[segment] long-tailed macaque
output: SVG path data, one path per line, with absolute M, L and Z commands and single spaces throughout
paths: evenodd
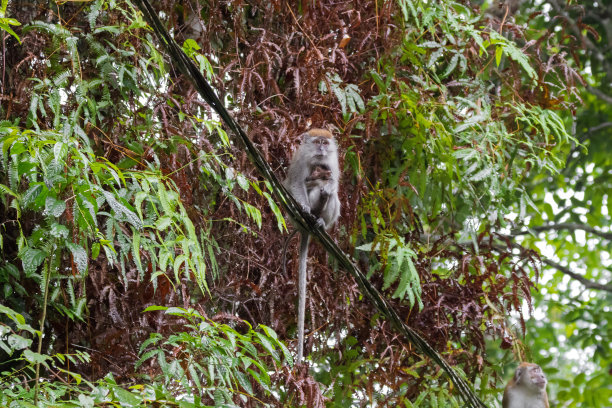
M 310 212 L 318 219 L 318 224 L 328 229 L 332 227 L 340 215 L 340 204 L 338 196 L 339 167 L 336 141 L 328 130 L 321 129 L 311 129 L 303 134 L 302 142 L 292 159 L 288 169 L 287 177 L 283 183 L 301 205 L 305 211 Z M 298 280 L 298 338 L 297 363 L 301 363 L 303 355 L 304 329 L 306 290 L 306 272 L 309 238 L 309 234 L 301 230 L 301 238 Z
M 506 386 L 502 403 L 502 408 L 549 408 L 549 404 L 546 390 L 547 380 L 545 375 L 539 365 L 536 364 L 523 362 L 518 367 L 513 377 Z
M 326 206 L 329 199 L 329 195 L 326 191 L 327 184 L 331 181 L 331 170 L 328 170 L 320 166 L 316 166 L 311 173 L 309 177 L 306 178 L 305 183 L 309 202 L 314 204 L 310 211 L 317 219 L 319 225 L 324 225 L 324 221 L 321 217 L 321 215 Z M 287 238 L 283 247 L 283 257 L 282 262 L 283 272 L 286 276 L 286 256 L 288 243 L 299 230 L 295 229 Z

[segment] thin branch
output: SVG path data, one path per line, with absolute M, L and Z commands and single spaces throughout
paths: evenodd
M 578 281 L 583 284 L 586 288 L 606 291 L 612 293 L 612 285 L 606 285 L 594 282 L 572 271 L 568 268 L 557 263 L 544 256 L 540 255 L 540 260 L 542 263 L 552 267 Z M 517 248 L 521 250 L 526 249 L 521 246 L 522 245 L 515 243 L 510 244 L 513 248 Z M 500 245 L 492 245 L 493 248 L 498 250 L 505 249 Z
M 583 284 L 586 288 L 606 291 L 612 293 L 612 285 L 606 285 L 591 281 L 576 273 L 571 271 L 570 269 L 555 262 L 547 258 L 542 257 L 541 260 L 543 263 L 556 269 L 566 275 L 567 275 Z
M 570 162 L 573 158 L 573 154 L 578 150 L 584 147 L 584 142 L 594 133 L 612 126 L 612 122 L 603 122 L 586 130 L 580 137 L 578 140 L 578 144 L 576 145 L 572 141 L 572 148 L 567 157 L 565 169 L 563 170 L 564 172 L 570 168 L 569 165 Z M 574 119 L 573 126 L 575 126 L 576 122 Z
M 608 95 L 602 91 L 598 89 L 591 86 L 587 86 L 586 89 L 591 93 L 599 98 L 605 102 L 612 105 L 612 96 Z
M 583 284 L 586 288 L 599 290 L 603 290 L 612 293 L 612 285 L 606 285 L 591 281 L 586 278 L 572 271 L 568 268 L 557 263 L 544 256 L 540 255 L 540 260 L 542 263 L 552 267 L 567 275 Z M 516 248 L 522 251 L 526 249 L 517 243 L 511 243 L 512 248 Z M 492 245 L 493 248 L 497 250 L 506 250 L 506 248 L 501 245 Z
M 511 236 L 514 237 L 529 234 L 533 232 L 540 232 L 552 230 L 556 231 L 563 230 L 568 230 L 572 231 L 581 230 L 592 234 L 608 240 L 612 240 L 612 232 L 607 232 L 601 231 L 595 228 L 588 225 L 572 223 L 559 223 L 557 224 L 549 224 L 540 226 L 530 227 L 525 230 L 520 230 L 512 231 Z
M 593 133 L 606 128 L 612 126 L 612 122 L 603 122 L 598 125 L 594 126 L 586 131 L 585 134 L 588 134 Z
M 612 293 L 612 285 L 607 285 L 592 281 L 572 271 L 568 268 L 557 263 L 541 255 L 539 257 L 541 262 L 558 270 L 583 284 L 586 288 L 606 291 Z M 507 252 L 509 248 L 505 245 L 493 243 L 494 237 L 489 237 L 490 243 L 484 242 L 486 245 L 490 245 L 491 248 L 499 252 Z M 463 248 L 474 248 L 473 241 L 456 242 L 449 239 L 445 243 Z M 524 252 L 527 249 L 515 242 L 510 242 L 510 246 Z M 512 240 L 513 236 L 506 235 L 502 237 L 505 237 Z M 425 242 L 421 238 L 421 242 Z
M 540 260 L 542 263 L 552 267 L 578 281 L 583 284 L 586 288 L 606 291 L 612 293 L 612 285 L 606 285 L 594 282 L 570 270 L 570 269 L 555 262 L 546 257 L 540 255 Z M 522 246 L 516 243 L 512 243 L 512 248 L 518 248 L 524 250 Z M 493 245 L 492 247 L 497 250 L 505 249 L 502 245 Z
M 556 13 L 564 19 L 568 24 L 570 29 L 578 40 L 579 38 L 586 47 L 594 56 L 598 61 L 605 61 L 606 58 L 597 46 L 585 35 L 583 35 L 582 29 L 578 26 L 576 22 L 569 14 L 566 10 L 568 8 L 559 0 L 547 0 L 547 1 Z M 604 69 L 609 77 L 612 76 L 611 70 L 604 63 Z M 612 103 L 609 100 L 608 103 Z

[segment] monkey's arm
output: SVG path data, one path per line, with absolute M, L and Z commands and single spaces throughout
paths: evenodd
M 306 177 L 302 179 L 299 178 L 299 175 L 293 174 L 290 171 L 287 178 L 283 183 L 286 189 L 289 190 L 299 204 L 301 204 L 303 211 L 310 213 L 311 211 L 308 195 L 305 183 L 304 181 Z
M 319 217 L 325 221 L 325 228 L 328 229 L 336 222 L 340 214 L 340 202 L 338 198 L 337 183 L 338 182 L 333 179 L 323 185 L 321 189 L 321 198 L 325 197 L 325 203 L 321 210 Z
M 292 194 L 296 200 L 302 205 L 304 211 L 309 212 L 311 207 L 306 186 L 306 179 L 310 174 L 310 169 L 308 165 L 294 162 L 289 166 L 287 177 L 283 184 Z

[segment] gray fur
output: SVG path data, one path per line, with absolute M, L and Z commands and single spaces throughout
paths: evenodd
M 337 147 L 335 139 L 326 131 L 318 129 L 313 129 L 303 134 L 302 142 L 292 159 L 287 173 L 287 177 L 283 183 L 301 205 L 305 211 L 310 212 L 318 218 L 319 224 L 327 229 L 331 228 L 337 220 L 340 214 L 340 202 L 338 198 L 339 169 Z M 306 271 L 308 252 L 309 234 L 301 231 L 300 259 L 299 263 L 298 286 L 299 297 L 298 302 L 298 350 L 296 363 L 301 363 L 303 355 L 305 309 L 306 293 Z M 321 169 L 325 169 L 322 173 L 318 173 Z

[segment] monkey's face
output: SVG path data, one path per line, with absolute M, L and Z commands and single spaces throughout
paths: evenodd
M 547 380 L 545 375 L 540 367 L 536 364 L 526 364 L 518 368 L 516 374 L 518 383 L 521 383 L 530 388 L 536 390 L 540 390 L 545 389 L 547 384 Z
M 327 181 L 331 179 L 331 171 L 326 168 L 322 166 L 315 166 L 315 167 L 311 173 L 311 175 L 306 179 L 309 180 L 314 180 L 318 179 Z
M 306 141 L 312 148 L 313 156 L 320 159 L 325 158 L 332 154 L 336 151 L 336 146 L 333 140 L 325 137 L 307 137 Z

